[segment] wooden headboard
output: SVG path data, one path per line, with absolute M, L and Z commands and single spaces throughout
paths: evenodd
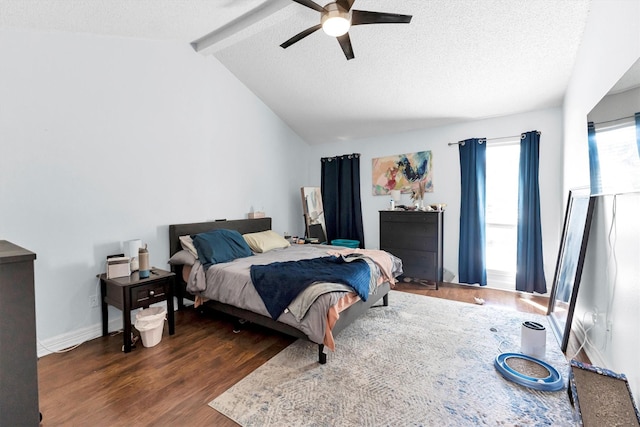
M 271 230 L 272 222 L 272 218 L 261 218 L 257 219 L 228 220 L 185 224 L 175 224 L 169 226 L 169 243 L 170 257 L 182 249 L 179 239 L 180 236 L 188 235 L 192 235 L 203 232 L 218 229 L 228 229 L 235 230 L 242 234 Z

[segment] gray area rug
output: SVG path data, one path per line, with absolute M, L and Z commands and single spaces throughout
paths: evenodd
M 557 392 L 537 391 L 506 380 L 494 368 L 494 357 L 503 352 L 519 352 L 522 321 L 532 320 L 543 324 L 547 328 L 546 361 L 558 370 L 567 384 L 568 365 L 549 327 L 545 317 L 492 307 L 475 305 L 394 291 L 390 292 L 388 307 L 374 307 L 336 337 L 336 352 L 328 354 L 327 365 L 317 363 L 317 346 L 299 339 L 210 403 L 210 406 L 243 426 L 312 426 L 505 425 L 574 425 L 566 388 Z

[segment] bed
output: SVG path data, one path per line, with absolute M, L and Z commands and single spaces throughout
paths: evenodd
M 397 276 L 402 273 L 400 260 L 382 251 L 364 251 L 388 256 L 392 261 L 392 270 L 376 268 L 370 258 L 366 258 L 367 266 L 376 273 L 376 285 L 372 284 L 366 301 L 336 284 L 327 283 L 326 285 L 338 286 L 334 290 L 322 292 L 313 297 L 313 302 L 296 312 L 297 305 L 293 304 L 278 315 L 270 313 L 268 305 L 261 300 L 257 290 L 260 286 L 254 284 L 254 272 L 261 268 L 268 268 L 276 262 L 287 264 L 291 261 L 313 263 L 315 258 L 321 258 L 327 255 L 339 255 L 334 252 L 358 252 L 362 251 L 327 245 L 295 245 L 271 250 L 223 263 L 215 264 L 206 269 L 197 261 L 192 267 L 175 261 L 185 250 L 184 236 L 201 236 L 217 230 L 221 233 L 231 229 L 244 236 L 259 235 L 271 233 L 271 217 L 258 219 L 232 220 L 169 225 L 169 234 L 171 269 L 176 275 L 176 295 L 178 299 L 178 309 L 184 309 L 184 299 L 202 302 L 204 306 L 242 320 L 260 325 L 294 337 L 308 340 L 318 345 L 318 359 L 321 364 L 326 363 L 327 350 L 332 348 L 333 338 L 368 309 L 382 300 L 382 306 L 388 306 L 388 293 Z M 359 255 L 352 254 L 341 258 L 350 259 Z M 384 271 L 383 278 L 378 277 Z

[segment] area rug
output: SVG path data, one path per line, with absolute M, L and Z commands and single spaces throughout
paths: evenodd
M 328 354 L 327 363 L 321 366 L 317 361 L 317 346 L 301 339 L 295 342 L 211 402 L 211 407 L 243 426 L 311 426 L 510 425 L 574 425 L 566 388 L 569 367 L 544 317 L 493 307 L 469 304 L 395 291 L 390 292 L 388 307 L 374 307 L 336 337 L 336 351 Z M 547 328 L 545 361 L 562 373 L 565 389 L 557 392 L 538 391 L 506 380 L 494 367 L 494 357 L 503 352 L 519 352 L 521 327 L 524 321 L 536 321 Z

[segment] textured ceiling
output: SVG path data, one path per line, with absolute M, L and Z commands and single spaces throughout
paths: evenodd
M 411 24 L 361 25 L 349 30 L 356 58 L 347 62 L 336 40 L 318 31 L 285 50 L 278 45 L 303 30 L 320 22 L 319 13 L 288 0 L 231 0 L 227 1 L 167 0 L 0 0 L 0 26 L 9 26 L 194 42 L 194 48 L 205 54 L 212 54 L 303 138 L 312 144 L 375 136 L 458 122 L 560 106 L 573 66 L 588 14 L 590 0 L 355 0 L 354 9 L 410 14 L 414 16 Z

